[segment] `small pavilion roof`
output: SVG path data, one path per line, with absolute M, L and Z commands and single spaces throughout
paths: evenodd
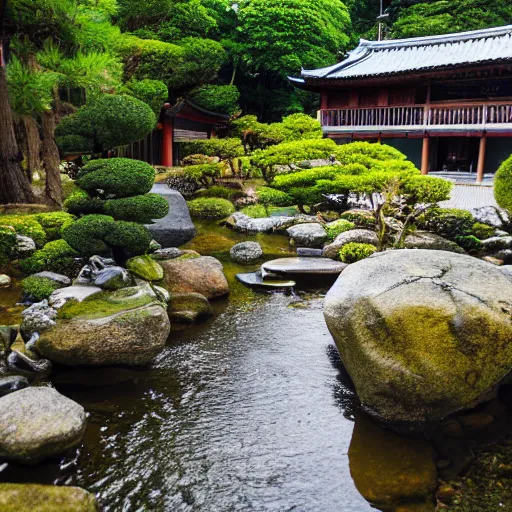
M 378 41 L 361 40 L 358 47 L 354 49 L 344 61 L 328 67 L 312 70 L 302 70 L 300 78 L 290 77 L 290 81 L 297 86 L 321 80 L 346 80 L 406 74 L 431 70 L 435 71 L 464 66 L 484 65 L 488 63 L 503 62 L 512 63 L 512 25 L 459 33 L 405 39 Z

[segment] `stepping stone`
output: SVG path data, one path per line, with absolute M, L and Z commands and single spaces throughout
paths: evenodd
M 316 257 L 323 257 L 323 251 L 322 249 L 318 249 L 305 247 L 298 247 L 296 250 L 298 258 L 299 257 L 309 257 L 307 258 Z
M 281 258 L 267 262 L 262 265 L 262 271 L 287 275 L 339 275 L 347 266 L 347 264 L 325 258 L 305 257 L 297 257 L 293 258 Z
M 292 288 L 296 285 L 295 281 L 287 280 L 273 280 L 264 279 L 261 272 L 254 272 L 252 273 L 245 273 L 236 275 L 237 280 L 243 284 L 251 288 L 283 289 L 287 289 Z

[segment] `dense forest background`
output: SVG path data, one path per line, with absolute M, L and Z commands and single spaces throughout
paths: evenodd
M 376 19 L 380 11 L 380 0 L 238 0 L 0 0 L 0 33 L 6 67 L 0 65 L 0 203 L 16 199 L 33 200 L 29 184 L 35 169 L 44 169 L 46 174 L 46 196 L 49 203 L 60 203 L 59 151 L 55 139 L 56 126 L 64 117 L 105 94 L 128 96 L 148 104 L 157 116 L 163 103 L 185 96 L 203 108 L 232 115 L 253 113 L 263 122 L 279 121 L 284 116 L 297 112 L 313 114 L 318 107 L 318 96 L 291 87 L 287 79 L 288 75 L 298 75 L 301 69 L 327 66 L 341 60 L 361 37 L 376 39 L 377 30 Z M 390 15 L 384 28 L 385 38 L 398 38 L 476 29 L 512 23 L 512 5 L 510 0 L 384 0 L 384 7 Z M 80 117 L 82 125 L 89 123 L 91 136 L 96 147 L 102 143 L 98 127 L 117 134 L 110 142 L 122 144 L 128 120 L 138 126 L 155 122 L 134 103 L 119 99 L 106 102 Z M 71 135 L 61 142 L 77 145 L 84 142 Z M 28 180 L 19 178 L 21 157 L 24 162 Z

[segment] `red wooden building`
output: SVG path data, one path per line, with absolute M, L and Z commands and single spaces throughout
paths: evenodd
M 122 156 L 139 159 L 154 165 L 160 165 L 168 167 L 178 164 L 181 159 L 180 151 L 181 143 L 195 140 L 208 139 L 216 136 L 218 132 L 226 129 L 230 116 L 209 111 L 202 108 L 187 100 L 179 100 L 175 105 L 165 104 L 161 112 L 158 127 L 147 138 L 132 144 L 124 150 Z
M 401 150 L 426 174 L 430 171 L 456 171 L 475 172 L 477 183 L 481 181 L 485 172 L 494 173 L 502 160 L 512 154 L 512 25 L 468 32 L 398 40 L 374 41 L 361 40 L 359 45 L 344 61 L 329 67 L 313 70 L 303 70 L 300 78 L 289 78 L 296 87 L 321 93 L 321 109 L 318 113 L 325 135 L 342 142 L 361 139 L 380 140 Z

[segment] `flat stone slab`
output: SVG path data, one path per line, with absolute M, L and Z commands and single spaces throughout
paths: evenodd
M 347 266 L 347 264 L 335 261 L 326 258 L 298 257 L 293 258 L 283 258 L 270 261 L 263 264 L 262 269 L 266 272 L 270 272 L 278 274 L 291 275 L 339 275 Z
M 68 300 L 76 300 L 77 302 L 81 302 L 92 295 L 102 292 L 102 289 L 96 286 L 82 285 L 75 285 L 68 287 L 59 289 L 54 291 L 49 298 L 49 304 L 57 308 L 61 308 Z
M 252 273 L 245 273 L 236 275 L 237 280 L 243 284 L 251 288 L 283 289 L 293 288 L 296 284 L 295 281 L 289 280 L 264 279 L 261 272 L 254 272 Z

